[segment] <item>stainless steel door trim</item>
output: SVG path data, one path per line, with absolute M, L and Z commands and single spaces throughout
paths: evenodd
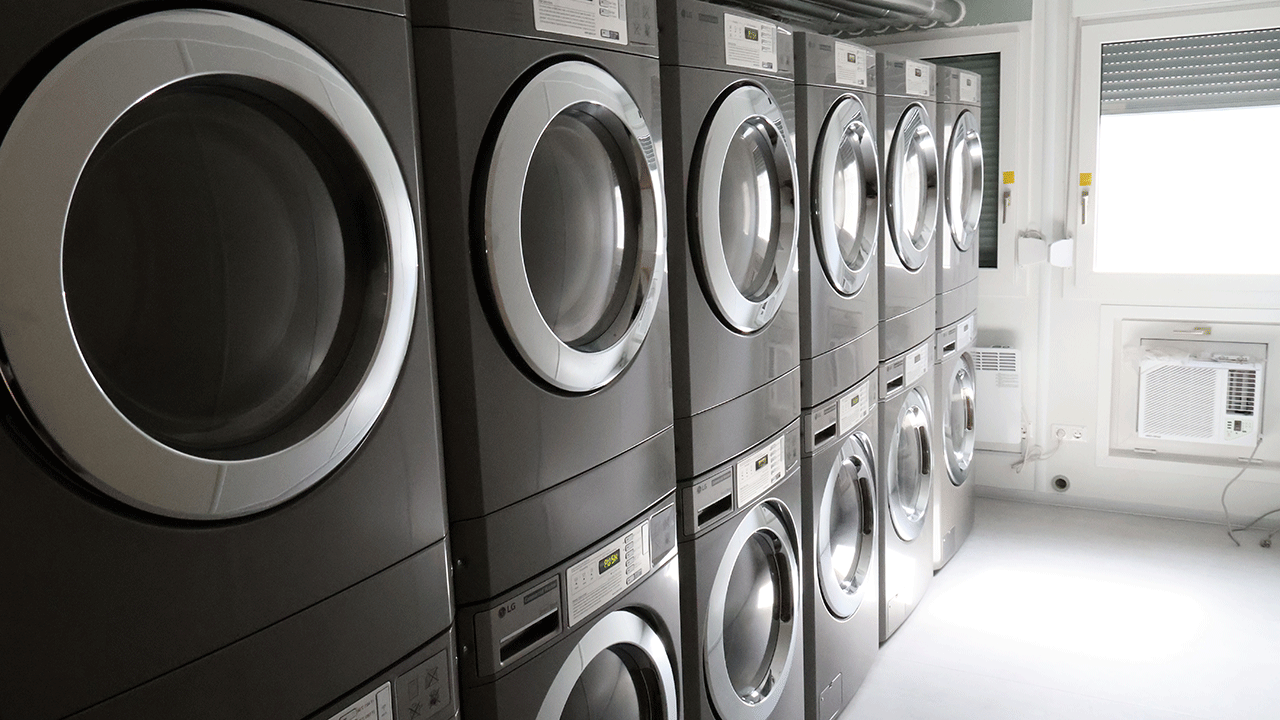
M 721 319 L 732 329 L 748 335 L 766 326 L 780 309 L 794 274 L 791 270 L 796 255 L 799 231 L 796 215 L 796 166 L 790 131 L 780 108 L 768 91 L 759 85 L 748 83 L 732 88 L 714 105 L 703 131 L 697 168 L 691 173 L 693 180 L 690 207 L 694 208 L 697 239 L 694 244 L 709 298 Z M 758 293 L 749 298 L 738 288 L 728 266 L 720 223 L 720 202 L 725 165 L 735 137 L 747 123 L 753 123 L 757 131 L 765 133 L 772 150 L 770 170 L 774 179 L 764 190 L 775 199 L 768 210 L 777 213 L 776 232 L 770 240 L 772 258 L 768 278 Z
M 622 647 L 623 651 L 636 654 L 640 663 L 649 665 L 658 679 L 664 707 L 658 717 L 664 720 L 676 720 L 678 712 L 675 671 L 671 663 L 666 645 L 658 632 L 636 614 L 626 610 L 615 610 L 602 617 L 583 635 L 554 678 L 543 699 L 536 720 L 559 720 L 577 682 L 589 664 L 600 654 Z
M 398 162 L 372 110 L 336 68 L 303 42 L 264 22 L 222 11 L 183 10 L 159 12 L 126 21 L 93 37 L 64 58 L 34 90 L 16 116 L 0 148 L 0 236 L 6 239 L 0 271 L 0 329 L 9 359 L 4 381 L 51 448 L 85 479 L 110 496 L 153 513 L 188 519 L 215 519 L 241 516 L 274 506 L 314 485 L 348 456 L 376 422 L 397 381 L 409 341 L 418 289 L 418 243 L 410 199 Z M 381 206 L 388 235 L 389 273 L 384 321 L 377 349 L 356 390 L 317 431 L 284 450 L 248 460 L 214 460 L 179 452 L 145 435 L 112 404 L 83 360 L 65 305 L 61 258 L 63 235 L 78 180 L 100 140 L 128 110 L 161 89 L 196 78 L 214 82 L 227 75 L 267 83 L 307 102 L 334 126 L 361 159 Z
M 710 699 L 719 716 L 745 720 L 767 720 L 780 699 L 792 668 L 800 638 L 801 624 L 799 620 L 800 586 L 798 559 L 789 525 L 770 501 L 766 500 L 746 511 L 728 542 L 711 586 L 706 621 L 706 637 L 703 659 Z M 736 561 L 746 545 L 757 534 L 762 534 L 781 556 L 782 568 L 788 575 L 779 598 L 790 603 L 790 612 L 776 621 L 780 627 L 770 662 L 769 678 L 773 681 L 755 702 L 748 702 L 734 689 L 727 663 L 724 635 L 724 622 L 728 587 Z
M 819 505 L 817 527 L 815 569 L 818 574 L 818 585 L 829 610 L 834 616 L 843 619 L 850 617 L 858 610 L 866 594 L 865 579 L 871 567 L 875 542 L 874 513 L 875 502 L 874 487 L 874 462 L 871 456 L 869 443 L 858 439 L 855 434 L 845 439 L 839 453 L 828 474 Z M 858 496 L 860 510 L 858 536 L 862 547 L 852 583 L 844 584 L 845 578 L 837 577 L 833 564 L 831 513 L 837 484 L 843 480 Z M 866 523 L 869 508 L 872 523 Z
M 887 460 L 887 486 L 889 490 L 887 501 L 891 520 L 896 532 L 903 541 L 910 542 L 919 537 L 924 528 L 932 492 L 933 472 L 933 455 L 930 431 L 932 423 L 928 401 L 919 388 L 912 388 L 904 399 L 896 420 L 891 442 L 886 454 Z M 920 477 L 916 478 L 914 496 L 904 498 L 900 496 L 899 489 L 902 484 L 898 474 L 904 470 L 899 465 L 899 452 L 905 437 L 915 440 L 913 448 Z
M 939 198 L 939 165 L 936 143 L 930 128 L 931 121 L 925 108 L 918 103 L 912 103 L 902 112 L 894 133 L 886 165 L 886 193 L 888 228 L 891 241 L 903 265 L 911 271 L 920 269 L 926 262 L 935 233 Z M 903 181 L 906 165 L 910 161 L 923 163 L 918 210 L 914 218 L 906 217 Z
M 812 214 L 817 248 L 829 281 L 838 293 L 849 298 L 858 293 L 875 267 L 873 262 L 883 221 L 883 206 L 880 200 L 880 162 L 874 135 L 870 128 L 866 109 L 856 96 L 850 94 L 842 97 L 833 105 L 825 121 L 816 147 L 812 187 Z M 850 199 L 859 204 L 858 226 L 852 230 L 862 257 L 847 258 L 839 243 L 840 230 L 850 231 L 837 225 L 836 210 L 847 206 Z M 862 182 L 855 198 L 840 198 L 836 197 L 835 177 L 849 166 L 858 165 L 858 175 Z M 842 157 L 847 157 L 846 153 L 854 158 L 840 167 Z
M 505 330 L 523 359 L 538 376 L 558 389 L 576 393 L 592 392 L 609 384 L 630 365 L 641 347 L 657 311 L 666 274 L 666 208 L 658 156 L 651 131 L 635 100 L 614 77 L 594 64 L 569 59 L 542 70 L 522 88 L 507 113 L 497 137 L 489 167 L 484 210 L 487 267 L 492 291 Z M 616 139 L 635 165 L 622 171 L 634 175 L 640 195 L 637 264 L 634 278 L 622 278 L 627 284 L 635 283 L 636 296 L 623 303 L 615 322 L 628 324 L 618 338 L 606 347 L 581 349 L 569 346 L 551 328 L 537 306 L 523 255 L 522 213 L 524 189 L 535 150 L 551 122 L 562 113 L 578 109 L 620 122 L 628 137 Z
M 960 251 L 968 251 L 976 245 L 983 197 L 984 158 L 978 123 L 971 111 L 963 110 L 954 123 L 947 150 L 946 172 L 948 176 L 944 185 L 946 198 L 944 205 L 952 241 Z M 961 198 L 951 198 L 952 189 L 951 176 L 958 165 L 962 174 Z
M 974 426 L 975 408 L 975 372 L 969 352 L 963 352 L 956 363 L 954 370 L 950 376 L 948 395 L 949 406 L 943 417 L 943 436 L 949 478 L 952 484 L 958 487 L 964 484 L 969 476 L 976 440 L 976 431 Z M 953 410 L 958 402 L 963 408 L 964 424 L 958 428 L 953 425 Z M 962 434 L 956 444 L 956 432 Z

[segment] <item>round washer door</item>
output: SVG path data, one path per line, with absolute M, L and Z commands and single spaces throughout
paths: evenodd
M 834 103 L 823 125 L 815 151 L 813 174 L 812 220 L 813 232 L 824 272 L 835 291 L 847 297 L 859 293 L 874 268 L 874 258 L 884 211 L 880 201 L 879 158 L 866 110 L 856 96 L 846 95 Z
M 923 529 L 930 500 L 933 464 L 930 430 L 931 425 L 927 399 L 919 388 L 912 388 L 907 394 L 895 422 L 890 444 L 888 448 L 887 503 L 892 524 L 901 539 L 908 542 L 916 539 Z
M 675 671 L 662 636 L 639 616 L 626 610 L 616 610 L 604 616 L 585 633 L 560 669 L 549 688 L 535 720 L 676 720 L 678 713 Z
M 382 412 L 400 373 L 412 328 L 418 285 L 418 242 L 409 196 L 399 164 L 374 113 L 337 69 L 303 42 L 266 23 L 228 12 L 183 10 L 154 13 L 123 22 L 90 39 L 63 59 L 30 94 L 0 145 L 0 236 L 5 243 L 0 271 L 0 331 L 10 366 L 4 380 L 39 433 L 68 466 L 105 494 L 152 513 L 188 519 L 217 519 L 250 514 L 278 505 L 319 481 L 354 451 Z
M 871 441 L 862 433 L 856 433 L 845 440 L 829 471 L 818 508 L 816 568 L 818 584 L 829 612 L 835 617 L 843 619 L 852 616 L 859 608 L 867 591 L 865 583 L 873 558 L 875 541 L 875 475 Z
M 954 124 L 947 149 L 945 196 L 945 208 L 952 241 L 960 251 L 968 251 L 976 242 L 983 198 L 984 159 L 977 118 L 967 110 L 960 113 Z
M 691 175 L 690 204 L 696 238 L 691 242 L 704 288 L 717 315 L 731 329 L 746 335 L 761 330 L 774 318 L 786 296 L 792 277 L 799 230 L 796 220 L 795 160 L 789 131 L 779 106 L 765 88 L 750 83 L 733 86 L 714 103 L 703 129 Z
M 949 478 L 953 485 L 960 486 L 968 479 L 976 441 L 975 422 L 975 378 L 973 362 L 969 353 L 965 352 L 961 356 L 950 377 L 946 412 L 943 417 L 943 438 Z
M 777 704 L 794 663 L 801 625 L 796 614 L 800 597 L 797 555 L 788 515 L 782 506 L 767 500 L 745 512 L 729 541 L 712 583 L 708 607 L 704 662 L 709 695 L 719 716 L 755 720 L 767 719 Z
M 923 106 L 913 102 L 901 115 L 895 130 L 888 156 L 886 169 L 888 228 L 892 243 L 903 265 L 910 270 L 916 270 L 923 266 L 927 258 L 936 229 L 939 194 L 939 167 L 936 143 L 930 127 L 930 117 Z
M 636 101 L 612 75 L 592 63 L 568 59 L 541 70 L 524 84 L 501 121 L 484 181 L 484 246 L 489 284 L 498 315 L 518 354 L 536 376 L 558 390 L 584 394 L 605 387 L 627 368 L 638 353 L 658 309 L 665 276 L 666 217 L 659 163 L 652 134 Z

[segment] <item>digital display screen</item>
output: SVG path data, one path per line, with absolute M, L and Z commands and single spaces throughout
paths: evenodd
M 847 53 L 847 62 L 853 64 L 857 64 L 858 60 L 858 55 L 855 53 Z
M 745 39 L 752 41 L 759 41 L 759 33 L 758 29 L 752 28 L 745 28 Z
M 615 550 L 604 558 L 599 561 L 599 573 L 602 574 L 612 567 L 619 563 L 620 559 L 620 550 Z
M 759 470 L 763 468 L 768 465 L 769 461 L 768 455 L 765 455 L 756 461 L 755 465 L 755 469 Z
M 860 396 L 853 396 L 850 402 L 850 407 L 856 406 L 856 405 L 860 403 Z

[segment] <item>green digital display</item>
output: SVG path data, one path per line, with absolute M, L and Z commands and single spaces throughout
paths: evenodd
M 769 461 L 768 455 L 765 455 L 756 461 L 755 467 L 756 471 L 761 469 L 768 465 Z
M 610 568 L 619 563 L 620 559 L 620 550 L 615 550 L 604 558 L 599 561 L 599 573 L 602 574 Z
M 850 407 L 856 406 L 860 401 L 860 396 L 855 396 L 851 399 L 850 403 Z
M 857 64 L 858 60 L 858 55 L 855 53 L 847 53 L 847 62 L 853 64 Z
M 759 33 L 758 29 L 752 28 L 745 28 L 745 39 L 752 41 L 759 41 Z

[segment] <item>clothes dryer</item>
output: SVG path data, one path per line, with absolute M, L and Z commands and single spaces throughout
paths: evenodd
M 782 429 L 799 416 L 799 303 L 795 283 L 798 231 L 792 34 L 788 27 L 733 9 L 694 0 L 671 0 L 660 4 L 664 145 L 671 238 L 672 350 L 678 478 L 691 478 L 708 471 Z
M 877 245 L 883 223 L 876 117 L 877 102 L 875 53 L 867 48 L 821 35 L 799 32 L 795 34 L 798 171 L 802 179 L 799 255 L 800 342 L 802 407 L 810 408 L 850 386 L 866 374 L 860 370 L 853 340 L 877 331 L 879 319 L 879 282 L 876 265 Z
M 877 457 L 878 431 L 877 402 L 879 388 L 875 366 L 857 386 L 804 415 L 804 455 L 802 461 L 802 565 L 804 616 L 806 719 L 830 720 L 840 714 L 862 684 L 878 652 L 880 639 L 879 590 Z
M 920 602 L 933 576 L 933 527 L 931 503 L 936 465 L 932 431 L 932 406 L 930 396 L 933 386 L 932 339 L 882 364 L 879 371 L 881 472 L 879 486 L 881 522 L 878 530 L 881 583 L 880 614 L 880 639 L 883 644 L 897 630 Z
M 787 720 L 804 716 L 804 641 L 801 624 L 803 600 L 797 515 L 801 507 L 800 466 L 800 424 L 797 418 L 781 432 L 735 456 L 731 461 L 681 486 L 678 492 L 681 612 L 684 649 L 684 719 L 689 720 Z
M 680 606 L 674 497 L 669 495 L 619 531 L 544 574 L 495 599 L 459 610 L 462 717 L 555 720 L 563 718 L 607 718 L 611 720 L 677 720 L 680 716 Z
M 885 53 L 878 53 L 879 119 L 884 160 L 885 226 L 879 245 L 879 272 L 881 307 L 881 360 L 887 360 L 928 339 L 936 330 L 933 302 L 937 285 L 937 252 L 935 240 L 939 207 L 939 164 L 935 133 L 935 65 Z
M 465 605 L 493 597 L 580 551 L 672 491 L 675 485 L 666 271 L 666 207 L 662 181 L 655 1 L 550 3 L 527 0 L 420 0 L 412 5 L 438 339 L 446 469 L 458 602 Z
M 447 640 L 451 619 L 428 294 L 421 286 L 417 152 L 408 23 L 402 3 L 230 0 L 213 9 L 155 11 L 155 4 L 122 0 L 77 0 L 59 3 L 9 2 L 0 34 L 0 253 L 0 335 L 5 357 L 0 415 L 0 571 L 10 584 L 0 619 L 6 663 L 0 681 L 7 716 L 18 718 L 303 718 L 427 644 Z
M 933 557 L 935 570 L 940 569 L 951 559 L 970 534 L 974 523 L 974 482 L 971 476 L 976 437 L 975 424 L 975 400 L 976 378 L 974 364 L 970 351 L 976 336 L 976 317 L 972 314 L 939 332 L 936 337 L 935 368 L 935 414 L 933 426 L 934 447 L 938 448 L 937 475 L 933 487 Z
M 974 73 L 946 67 L 937 67 L 937 134 L 941 147 L 942 188 L 941 197 L 942 211 L 938 213 L 937 308 L 936 327 L 943 328 L 952 325 L 976 310 L 979 242 L 979 224 L 983 200 L 984 162 L 981 138 L 980 76 Z

